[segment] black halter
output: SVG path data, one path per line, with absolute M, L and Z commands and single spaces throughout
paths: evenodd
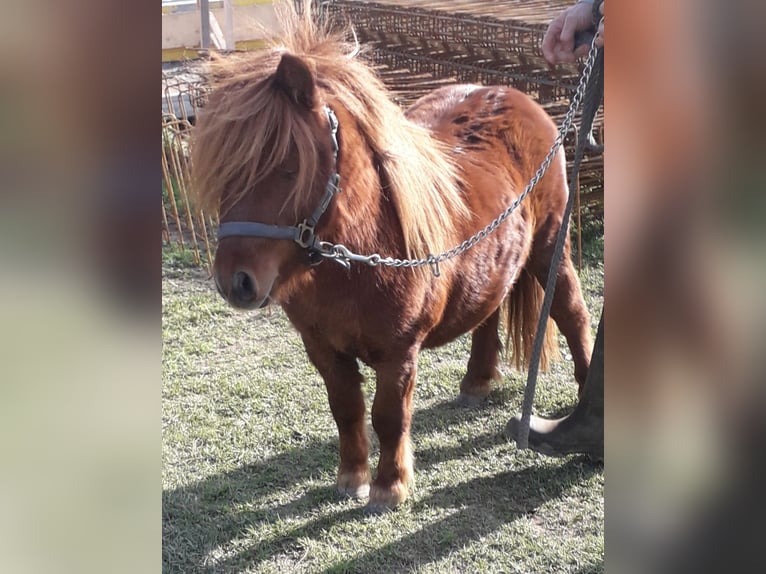
M 328 207 L 334 195 L 340 191 L 339 185 L 340 177 L 337 171 L 338 147 L 337 135 L 339 124 L 335 113 L 327 106 L 323 107 L 329 121 L 333 154 L 333 172 L 328 181 L 323 198 L 310 217 L 293 226 L 283 226 L 271 225 L 255 222 L 227 222 L 220 225 L 218 231 L 218 240 L 228 237 L 237 236 L 244 236 L 277 239 L 285 239 L 294 241 L 301 247 L 308 250 L 311 264 L 316 265 L 322 261 L 320 242 L 315 233 L 315 228 L 319 220 Z

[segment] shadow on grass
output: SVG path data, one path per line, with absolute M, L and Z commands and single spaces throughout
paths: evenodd
M 585 565 L 575 573 L 577 574 L 603 574 L 604 570 L 604 562 L 603 560 L 592 564 Z
M 386 570 L 385 564 L 396 564 L 397 571 L 409 571 L 449 555 L 511 522 L 532 514 L 545 502 L 559 497 L 575 484 L 596 471 L 595 467 L 584 465 L 576 459 L 571 459 L 558 466 L 534 466 L 516 471 L 509 471 L 488 477 L 476 478 L 458 486 L 438 490 L 413 505 L 412 511 L 416 512 L 431 507 L 459 507 L 458 511 L 421 529 L 415 533 L 332 566 L 324 570 L 326 574 L 341 572 L 380 572 Z
M 316 476 L 329 475 L 334 471 L 337 448 L 334 442 L 316 440 L 257 463 L 246 465 L 231 471 L 215 474 L 189 486 L 163 491 L 163 572 L 185 573 L 211 571 L 205 567 L 204 560 L 207 553 L 236 539 L 254 524 L 275 522 L 281 518 L 309 511 L 323 502 L 335 499 L 333 485 L 308 491 L 288 504 L 279 506 L 267 505 L 252 510 L 253 501 L 293 487 L 298 483 Z
M 295 550 L 300 538 L 320 539 L 335 523 L 364 521 L 361 502 L 348 509 L 338 506 L 333 479 L 337 463 L 337 437 L 326 440 L 314 440 L 265 460 L 213 475 L 191 485 L 163 492 L 163 573 L 233 572 L 252 568 L 283 553 Z M 413 536 L 377 549 L 345 563 L 333 566 L 329 571 L 367 571 L 389 558 L 406 556 L 413 565 L 434 560 L 507 523 L 531 512 L 548 499 L 556 497 L 582 477 L 581 465 L 574 460 L 561 466 L 532 468 L 476 479 L 460 485 L 436 491 L 410 504 L 412 513 L 431 507 L 460 507 L 459 512 L 428 526 Z M 418 449 L 418 468 L 426 468 L 444 461 L 464 458 L 508 441 L 502 433 L 485 433 L 466 438 L 459 445 L 441 448 Z M 309 522 L 255 542 L 243 550 L 211 566 L 206 564 L 206 556 L 217 549 L 230 547 L 232 542 L 247 535 L 248 530 L 294 517 L 305 517 L 321 514 Z M 483 409 L 465 409 L 450 403 L 441 403 L 416 412 L 415 417 L 422 432 L 483 416 Z M 307 489 L 286 503 L 259 502 L 310 479 L 326 480 L 326 485 Z M 492 512 L 488 513 L 487 500 L 495 501 Z

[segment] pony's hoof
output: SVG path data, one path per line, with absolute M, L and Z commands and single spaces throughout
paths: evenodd
M 458 396 L 456 400 L 457 405 L 466 408 L 475 408 L 480 406 L 486 402 L 486 399 L 489 393 L 483 394 L 469 394 L 462 391 Z
M 484 376 L 478 377 L 468 374 L 462 380 L 460 386 L 460 392 L 456 400 L 457 404 L 463 407 L 474 408 L 483 404 L 490 393 L 492 389 L 493 381 L 500 380 L 499 372 L 495 369 L 493 374 L 488 377 Z
M 368 498 L 370 490 L 369 484 L 364 484 L 354 487 L 342 487 L 338 486 L 337 490 L 341 498 L 356 499 L 363 499 Z
M 370 492 L 370 477 L 368 469 L 360 472 L 348 472 L 339 474 L 336 485 L 339 495 L 344 498 L 362 499 L 368 497 Z
M 379 516 L 388 513 L 392 512 L 394 508 L 383 504 L 373 503 L 371 502 L 364 506 L 363 512 L 364 516 Z
M 383 487 L 373 484 L 370 493 L 369 501 L 364 510 L 365 515 L 377 515 L 392 511 L 408 497 L 408 490 L 404 483 L 400 481 L 396 481 L 389 487 Z

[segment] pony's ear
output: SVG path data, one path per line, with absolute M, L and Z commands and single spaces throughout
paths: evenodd
M 318 99 L 315 72 L 311 62 L 307 62 L 286 52 L 282 56 L 275 75 L 276 84 L 290 96 L 297 103 L 311 109 L 316 107 Z

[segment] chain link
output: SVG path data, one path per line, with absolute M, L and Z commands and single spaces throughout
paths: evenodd
M 580 106 L 588 81 L 592 72 L 597 53 L 596 36 L 593 38 L 578 86 L 552 145 L 539 167 L 521 194 L 495 219 L 472 236 L 456 246 L 437 255 L 431 255 L 418 259 L 402 259 L 382 256 L 378 254 L 362 255 L 354 253 L 342 244 L 321 243 L 321 256 L 334 260 L 348 267 L 350 262 L 360 262 L 372 266 L 382 265 L 397 268 L 414 268 L 430 265 L 435 276 L 439 276 L 439 264 L 463 254 L 491 234 L 514 212 L 544 176 L 568 133 L 577 110 Z

